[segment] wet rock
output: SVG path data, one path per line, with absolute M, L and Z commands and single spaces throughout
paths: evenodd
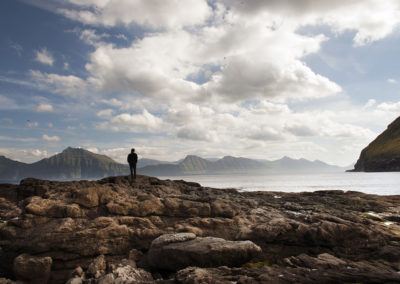
M 15 275 L 18 280 L 26 281 L 32 283 L 47 283 L 49 279 L 51 270 L 52 260 L 50 257 L 39 257 L 31 256 L 27 254 L 22 254 L 15 258 L 13 265 L 13 270 Z
M 214 267 L 223 265 L 234 266 L 241 265 L 256 256 L 261 252 L 261 248 L 250 241 L 228 241 L 220 238 L 210 237 L 197 237 L 191 233 L 181 233 L 183 234 L 164 235 L 154 240 L 147 255 L 148 262 L 152 267 L 170 270 L 178 270 L 187 266 Z

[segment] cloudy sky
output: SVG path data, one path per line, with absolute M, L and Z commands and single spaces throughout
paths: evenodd
M 189 154 L 205 157 L 239 156 L 253 158 L 276 159 L 284 157 L 315 159 L 338 165 L 348 165 L 356 161 L 360 151 L 400 114 L 400 0 L 248 0 L 41 0 L 31 1 L 1 0 L 0 6 L 0 154 L 21 161 L 32 162 L 59 152 L 68 146 L 79 147 L 105 154 L 123 163 L 130 148 L 135 147 L 141 157 L 175 161 Z

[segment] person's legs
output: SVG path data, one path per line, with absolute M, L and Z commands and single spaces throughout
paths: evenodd
M 133 174 L 133 165 L 131 164 L 129 164 L 130 169 L 131 181 L 132 181 L 134 177 Z M 136 172 L 136 166 L 135 168 L 135 174 Z
M 136 179 L 136 164 L 133 165 L 134 171 L 134 179 Z

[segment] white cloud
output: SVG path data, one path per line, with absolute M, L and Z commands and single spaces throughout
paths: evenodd
M 54 110 L 53 106 L 49 104 L 41 104 L 34 110 L 37 112 L 53 112 Z
M 38 140 L 35 138 L 26 138 L 14 137 L 4 136 L 0 136 L 0 140 L 7 141 L 12 141 L 17 142 L 15 141 L 22 142 L 35 142 Z
M 102 110 L 96 113 L 98 114 L 95 114 L 99 117 L 106 118 L 108 118 L 112 116 L 113 112 L 113 110 L 111 109 L 106 109 Z
M 392 103 L 394 102 L 384 102 L 386 103 L 382 103 L 377 106 L 377 109 L 381 111 L 388 112 L 393 112 L 399 114 L 400 112 L 400 102 Z
M 90 73 L 89 82 L 105 93 L 127 91 L 137 95 L 170 100 L 175 99 L 195 102 L 213 98 L 234 102 L 258 98 L 270 98 L 303 100 L 333 95 L 341 91 L 339 86 L 325 77 L 317 74 L 299 60 L 302 56 L 318 51 L 321 42 L 326 38 L 322 36 L 308 37 L 300 36 L 291 31 L 260 31 L 261 19 L 244 26 L 240 23 L 228 23 L 212 28 L 205 27 L 197 33 L 191 33 L 182 30 L 150 35 L 134 42 L 127 48 L 118 48 L 109 44 L 102 44 L 91 54 L 90 61 L 86 66 Z M 209 77 L 209 81 L 202 85 L 189 80 L 190 76 L 202 72 L 209 72 L 209 65 L 218 66 L 217 71 Z
M 44 141 L 52 142 L 56 142 L 60 141 L 60 137 L 56 136 L 49 136 L 45 134 L 44 135 L 43 133 L 42 138 Z
M 123 106 L 123 102 L 122 102 L 119 100 L 115 98 L 111 98 L 113 99 L 109 99 L 107 100 L 105 99 L 101 100 L 101 104 L 102 103 L 112 106 L 116 107 L 120 107 Z
M 65 76 L 56 74 L 43 73 L 37 70 L 30 70 L 30 76 L 34 79 L 36 83 L 39 88 L 45 89 L 57 94 L 65 95 L 73 97 L 79 97 L 85 92 L 87 87 L 87 83 L 82 79 L 73 75 L 69 75 Z
M 297 30 L 301 26 L 328 24 L 334 31 L 356 30 L 355 44 L 362 44 L 382 38 L 391 32 L 398 22 L 394 16 L 398 13 L 397 3 L 389 0 L 383 4 L 379 1 L 367 0 L 367 5 L 361 0 L 343 1 L 327 1 L 303 0 L 295 3 L 286 1 L 228 1 L 216 2 L 214 10 L 204 1 L 191 0 L 183 3 L 159 1 L 134 2 L 123 0 L 95 1 L 69 1 L 76 5 L 76 10 L 62 11 L 65 15 L 90 24 L 111 26 L 134 23 L 146 27 L 163 27 L 168 29 L 146 34 L 140 39 L 135 40 L 130 46 L 122 48 L 101 41 L 109 35 L 95 33 L 94 29 L 87 29 L 80 32 L 81 39 L 96 47 L 86 67 L 90 75 L 85 83 L 80 77 L 62 76 L 55 78 L 56 74 L 43 74 L 39 77 L 49 85 L 74 79 L 75 85 L 87 84 L 104 93 L 128 92 L 133 95 L 172 100 L 181 100 L 195 102 L 213 99 L 229 102 L 238 102 L 257 99 L 292 100 L 314 99 L 334 95 L 341 92 L 341 87 L 327 78 L 311 70 L 301 59 L 306 55 L 318 52 L 322 42 L 328 39 L 322 35 L 298 35 Z M 196 10 L 196 15 L 202 15 L 196 20 L 192 17 L 187 21 L 190 13 L 180 14 L 186 5 L 192 7 L 203 7 Z M 201 73 L 207 73 L 208 81 L 202 84 L 194 82 L 190 79 Z M 197 25 L 190 30 L 181 29 L 191 23 L 195 21 Z M 374 8 L 374 17 L 365 17 L 370 8 Z M 172 18 L 180 23 L 171 24 Z M 66 88 L 55 88 L 60 92 Z
M 12 49 L 19 55 L 17 56 L 21 56 L 22 55 L 23 47 L 19 44 L 15 42 L 11 41 L 9 41 L 9 44 Z
M 397 80 L 390 78 L 386 80 L 388 81 L 387 82 L 391 84 L 397 84 L 398 83 Z
M 3 155 L 8 158 L 22 162 L 28 163 L 37 161 L 39 159 L 47 157 L 48 155 L 47 151 L 43 150 L 35 149 L 28 149 L 8 148 L 0 148 L 0 155 Z
M 38 127 L 40 125 L 38 124 L 40 123 L 36 122 L 27 121 L 26 126 L 30 128 Z
M 74 32 L 78 33 L 81 40 L 87 44 L 89 45 L 96 46 L 97 46 L 103 43 L 103 39 L 106 39 L 110 37 L 110 35 L 105 33 L 101 34 L 99 34 L 93 29 L 86 29 L 82 30 L 76 29 L 78 30 L 74 30 Z
M 178 138 L 187 139 L 187 140 L 202 141 L 215 142 L 218 140 L 218 136 L 216 132 L 212 130 L 204 129 L 202 123 L 198 123 L 197 125 L 196 123 L 188 126 L 185 126 L 178 129 L 177 134 L 176 134 Z
M 49 51 L 45 48 L 43 48 L 39 50 L 36 50 L 35 55 L 35 59 L 36 61 L 46 65 L 53 66 L 53 64 L 55 60 L 53 56 L 50 51 Z
M 364 104 L 364 108 L 369 108 L 375 105 L 376 104 L 376 100 L 374 99 L 369 99 L 365 105 Z
M 292 123 L 285 126 L 284 130 L 294 135 L 299 137 L 303 137 L 318 136 L 318 133 L 316 129 L 314 129 L 308 125 L 306 125 L 302 123 L 296 122 L 292 122 Z
M 82 1 L 70 0 L 68 1 L 80 7 L 80 9 L 60 9 L 59 12 L 72 19 L 80 21 L 86 24 L 109 26 L 114 26 L 119 24 L 128 25 L 135 23 L 136 24 L 152 28 L 177 28 L 185 26 L 191 26 L 203 23 L 211 15 L 211 9 L 205 0 L 166 1 L 160 0 L 133 1 L 129 0 L 116 0 L 104 1 L 90 0 Z
M 129 131 L 148 133 L 162 131 L 164 124 L 161 118 L 157 117 L 145 110 L 140 114 L 135 114 L 123 113 L 111 118 L 108 122 L 102 123 L 96 127 L 100 130 L 125 131 Z
M 400 23 L 399 1 L 357 0 L 240 1 L 236 0 L 210 1 L 191 0 L 183 1 L 73 0 L 68 0 L 74 8 L 59 10 L 63 15 L 92 26 L 76 32 L 82 41 L 93 46 L 86 65 L 87 77 L 68 76 L 31 71 L 31 75 L 41 89 L 78 98 L 83 93 L 89 93 L 96 97 L 91 106 L 102 106 L 96 115 L 102 119 L 96 128 L 100 130 L 124 131 L 159 134 L 160 140 L 144 135 L 143 140 L 130 141 L 140 146 L 143 153 L 151 155 L 152 150 L 164 157 L 179 154 L 197 153 L 210 156 L 224 154 L 274 157 L 279 158 L 284 155 L 295 157 L 309 157 L 346 160 L 355 159 L 360 145 L 366 145 L 378 134 L 381 126 L 400 112 L 398 103 L 377 103 L 373 98 L 363 106 L 350 105 L 338 84 L 318 73 L 304 62 L 306 56 L 317 54 L 324 43 L 329 44 L 328 36 L 341 34 L 346 31 L 353 35 L 354 46 L 361 46 L 388 36 Z M 96 31 L 96 26 L 114 27 L 118 25 L 128 26 L 134 30 L 138 27 L 143 32 L 130 43 L 126 42 L 123 47 L 111 42 L 116 37 Z M 124 161 L 129 150 L 127 143 L 114 149 L 97 150 L 102 153 L 106 151 Z M 329 29 L 327 35 L 304 32 L 315 27 L 322 33 Z M 305 100 L 318 100 L 315 108 L 312 104 L 295 104 Z M 337 148 L 344 145 L 342 153 L 335 153 Z M 349 154 L 348 148 L 354 150 L 353 156 Z
M 0 96 L 0 109 L 6 110 L 19 109 L 20 107 L 14 100 L 5 96 L 1 95 Z
M 400 24 L 400 3 L 396 0 L 388 0 L 384 1 L 376 0 L 341 0 L 325 1 L 315 0 L 281 1 L 277 0 L 267 1 L 255 1 L 225 0 L 237 13 L 243 14 L 247 17 L 263 14 L 275 15 L 276 14 L 282 17 L 282 21 L 289 19 L 293 21 L 296 25 L 315 25 L 324 24 L 329 26 L 339 34 L 347 30 L 357 31 L 354 37 L 354 45 L 358 46 L 367 44 L 371 42 L 379 40 L 389 35 Z

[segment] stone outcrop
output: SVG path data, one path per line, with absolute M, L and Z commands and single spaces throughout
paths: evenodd
M 14 259 L 13 266 L 13 271 L 15 275 L 18 280 L 25 281 L 31 283 L 44 284 L 48 282 L 50 276 L 52 261 L 51 257 L 39 257 L 31 256 L 27 254 L 22 254 Z
M 175 271 L 190 266 L 206 267 L 231 266 L 240 266 L 257 256 L 261 252 L 261 248 L 250 241 L 228 241 L 221 238 L 209 237 L 197 237 L 192 233 L 180 233 L 178 234 L 166 234 L 159 237 L 152 242 L 147 258 L 149 265 L 155 268 Z
M 49 277 L 48 283 L 123 283 L 135 278 L 150 283 L 199 283 L 200 279 L 205 283 L 224 283 L 231 282 L 244 283 L 275 282 L 288 283 L 323 283 L 354 282 L 371 283 L 400 282 L 400 203 L 400 196 L 382 196 L 340 191 L 320 191 L 311 193 L 255 192 L 239 192 L 233 189 L 217 189 L 202 187 L 198 183 L 164 180 L 139 175 L 131 187 L 128 177 L 112 177 L 96 181 L 56 182 L 25 178 L 19 185 L 0 185 L 0 281 L 7 283 L 21 279 L 28 279 L 13 263 L 19 263 L 19 255 L 27 254 L 30 259 L 46 260 L 43 269 L 34 268 L 38 273 L 28 276 Z

